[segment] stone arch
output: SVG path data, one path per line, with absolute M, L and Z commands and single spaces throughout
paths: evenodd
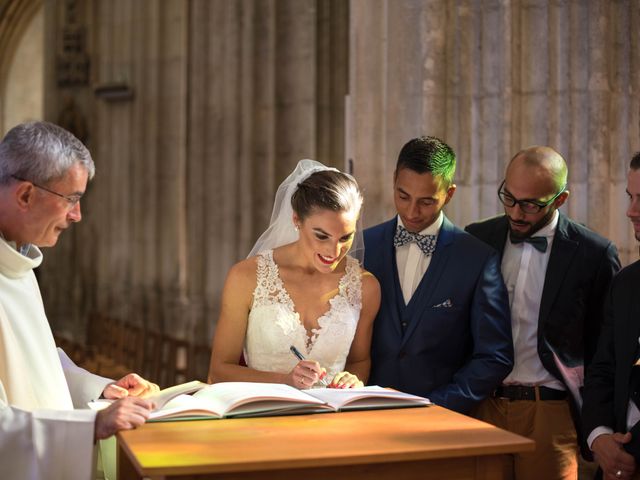
M 43 7 L 43 0 L 0 0 L 0 132 L 4 132 L 7 126 L 4 125 L 4 111 L 5 113 L 7 83 L 10 69 L 20 42 L 35 16 L 40 12 Z

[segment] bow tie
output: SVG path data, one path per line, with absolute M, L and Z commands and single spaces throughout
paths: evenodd
M 400 247 L 410 243 L 415 242 L 422 252 L 426 255 L 432 255 L 435 250 L 437 235 L 423 235 L 410 232 L 400 225 L 398 225 L 394 238 L 394 247 Z
M 546 237 L 540 236 L 528 237 L 524 238 L 516 237 L 510 234 L 510 240 L 512 244 L 519 244 L 524 242 L 530 244 L 537 250 L 542 253 L 546 252 L 548 246 L 548 242 Z

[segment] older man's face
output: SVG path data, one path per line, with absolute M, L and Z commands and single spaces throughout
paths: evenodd
M 29 242 L 40 247 L 50 247 L 55 245 L 60 234 L 73 223 L 81 220 L 80 202 L 73 204 L 66 199 L 40 188 L 35 188 L 33 192 L 36 196 L 29 224 L 30 235 Z M 69 169 L 64 177 L 43 186 L 52 191 L 68 197 L 80 196 L 84 194 L 88 180 L 88 171 L 78 163 Z

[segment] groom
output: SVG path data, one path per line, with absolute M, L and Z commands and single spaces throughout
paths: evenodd
M 398 215 L 386 222 L 365 230 L 365 268 L 377 277 L 381 286 L 382 296 L 380 309 L 374 324 L 369 383 L 389 387 L 427 397 L 434 403 L 459 412 L 467 413 L 498 386 L 512 368 L 513 352 L 508 297 L 501 275 L 499 257 L 494 250 L 452 224 L 441 211 L 454 194 L 455 154 L 449 146 L 435 137 L 419 137 L 411 140 L 401 149 L 394 174 L 394 201 Z

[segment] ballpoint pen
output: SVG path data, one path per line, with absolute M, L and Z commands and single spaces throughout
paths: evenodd
M 290 347 L 290 351 L 300 360 L 305 360 L 305 358 L 302 354 L 295 346 L 291 345 Z M 320 384 L 326 387 L 329 386 L 327 382 L 324 378 L 320 378 L 319 381 Z

